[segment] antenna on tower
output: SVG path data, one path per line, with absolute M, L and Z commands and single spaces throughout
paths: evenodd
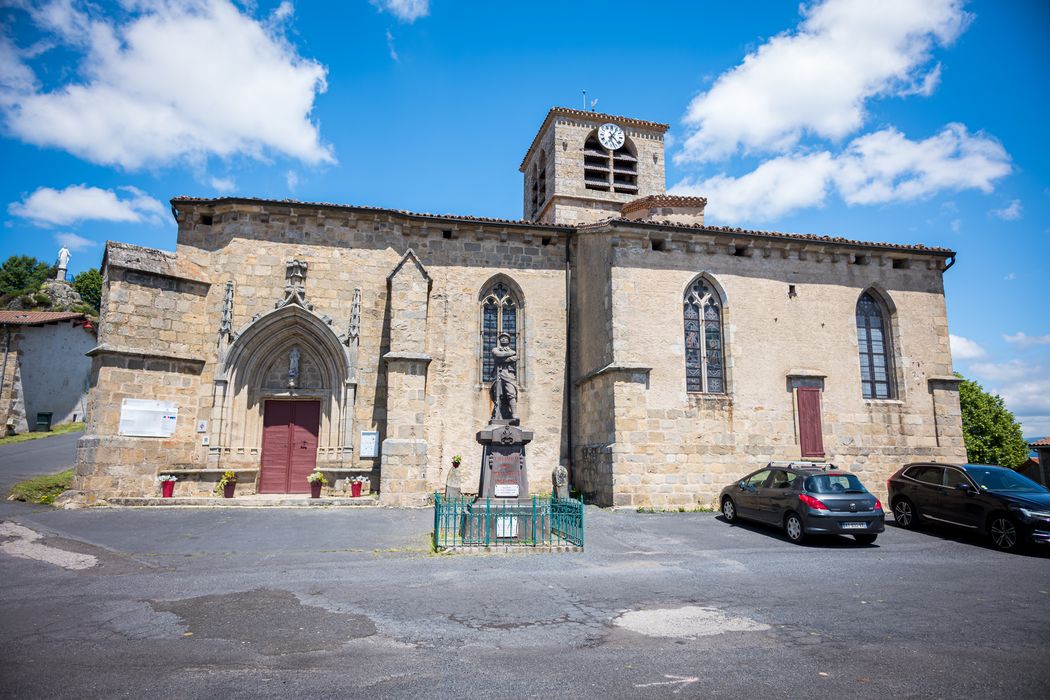
M 583 100 L 583 111 L 587 111 L 587 94 L 586 90 L 582 90 Z
M 599 101 L 596 97 L 596 99 L 592 100 L 590 104 L 590 110 L 591 112 L 595 112 L 596 105 L 597 105 Z

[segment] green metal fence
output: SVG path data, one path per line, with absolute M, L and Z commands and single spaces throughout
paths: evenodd
M 459 497 L 448 498 L 439 493 L 434 494 L 434 545 L 437 550 L 457 549 L 521 547 L 546 548 L 569 547 L 584 548 L 583 504 L 581 500 L 536 496 L 526 499 L 503 499 Z

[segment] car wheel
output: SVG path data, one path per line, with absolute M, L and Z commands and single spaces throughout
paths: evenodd
M 727 497 L 723 499 L 721 511 L 725 520 L 730 523 L 734 523 L 737 518 L 737 512 L 735 506 L 735 504 L 731 498 Z
M 913 529 L 917 527 L 917 512 L 914 506 L 910 500 L 902 497 L 897 500 L 893 507 L 894 517 L 897 525 L 905 529 Z
M 797 544 L 802 543 L 805 538 L 805 534 L 800 516 L 796 513 L 792 512 L 786 516 L 784 523 L 785 533 L 790 541 Z
M 1019 549 L 1022 541 L 1020 532 L 1015 521 L 1007 515 L 1001 514 L 992 515 L 989 525 L 989 534 L 995 547 L 1003 551 L 1015 551 Z
M 868 545 L 873 543 L 877 540 L 877 535 L 873 534 L 856 534 L 852 537 L 860 544 Z

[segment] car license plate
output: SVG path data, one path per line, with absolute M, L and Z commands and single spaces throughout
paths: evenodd
M 840 524 L 842 529 L 866 529 L 867 524 L 863 522 L 844 522 Z

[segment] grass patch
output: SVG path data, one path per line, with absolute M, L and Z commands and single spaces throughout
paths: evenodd
M 70 489 L 74 473 L 73 468 L 56 474 L 35 477 L 17 484 L 9 492 L 9 499 L 39 504 L 51 505 L 62 492 Z
M 41 439 L 69 433 L 82 431 L 86 425 L 82 422 L 76 422 L 56 426 L 49 432 L 28 432 L 6 437 L 0 437 L 0 446 L 5 445 L 19 443 L 31 440 Z

